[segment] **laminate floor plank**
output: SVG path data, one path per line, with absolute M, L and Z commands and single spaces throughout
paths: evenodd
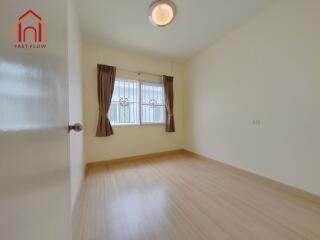
M 305 239 L 320 240 L 320 204 L 287 191 L 281 185 L 270 184 L 262 178 L 222 164 L 185 153 L 176 153 L 170 155 L 138 159 L 103 165 L 89 167 L 73 213 L 73 240 L 80 240 L 227 240 L 280 240 L 284 239 L 297 240 Z

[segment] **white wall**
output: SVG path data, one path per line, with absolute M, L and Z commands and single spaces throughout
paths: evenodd
M 319 91 L 320 87 L 320 0 L 283 0 L 274 5 L 262 14 L 226 37 L 188 62 L 185 66 L 185 76 L 187 83 L 185 90 L 185 130 L 187 134 L 185 144 L 187 149 L 210 157 L 305 190 L 320 195 L 320 153 L 319 149 L 320 97 Z M 261 120 L 261 125 L 253 125 L 252 120 Z
M 85 134 L 85 146 L 86 160 L 89 162 L 101 161 L 130 156 L 173 150 L 182 148 L 183 137 L 182 120 L 182 86 L 181 67 L 176 64 L 172 64 L 167 61 L 152 58 L 110 49 L 93 46 L 87 44 L 83 47 L 84 91 L 85 126 L 84 130 Z M 114 127 L 114 135 L 104 138 L 95 137 L 98 113 L 97 86 L 97 63 L 117 66 L 126 69 L 138 71 L 144 71 L 159 74 L 173 75 L 175 77 L 174 82 L 175 100 L 174 104 L 176 127 L 176 133 L 166 133 L 164 125 L 130 126 Z
M 83 110 L 82 90 L 81 67 L 81 43 L 80 28 L 79 28 L 77 12 L 74 0 L 68 0 L 68 68 L 69 90 L 69 122 L 73 124 L 78 122 L 83 123 Z M 71 206 L 73 207 L 80 188 L 84 172 L 83 136 L 83 132 L 77 132 L 71 131 L 69 138 L 69 153 L 70 157 L 71 179 Z

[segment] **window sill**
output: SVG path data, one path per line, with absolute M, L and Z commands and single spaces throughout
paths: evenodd
M 110 126 L 115 127 L 132 127 L 147 126 L 154 125 L 154 126 L 158 125 L 162 125 L 162 126 L 166 124 L 164 123 L 142 123 L 140 124 L 115 124 Z
M 139 124 L 143 126 L 144 125 L 165 125 L 165 123 L 143 123 Z
M 129 124 L 111 124 L 112 127 L 123 127 L 134 126 L 138 126 L 141 124 L 133 124 L 127 123 Z

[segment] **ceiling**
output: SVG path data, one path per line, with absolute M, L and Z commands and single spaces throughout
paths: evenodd
M 175 61 L 183 62 L 209 46 L 215 41 L 242 24 L 251 17 L 256 15 L 275 0 L 173 0 L 177 7 L 177 14 L 176 18 L 172 24 L 164 28 L 155 27 L 151 25 L 148 19 L 148 9 L 153 0 L 78 0 L 78 5 L 80 17 L 80 25 L 84 40 L 91 43 L 114 48 L 121 49 L 168 59 Z

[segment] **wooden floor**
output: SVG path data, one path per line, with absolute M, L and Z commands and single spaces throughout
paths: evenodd
M 246 174 L 213 161 L 203 159 L 181 153 L 163 157 L 135 160 L 102 166 L 89 167 L 73 216 L 73 240 L 148 240 L 199 240 L 204 239 L 209 240 L 220 239 L 248 240 L 307 239 L 320 240 L 320 204 L 288 192 L 253 175 Z

